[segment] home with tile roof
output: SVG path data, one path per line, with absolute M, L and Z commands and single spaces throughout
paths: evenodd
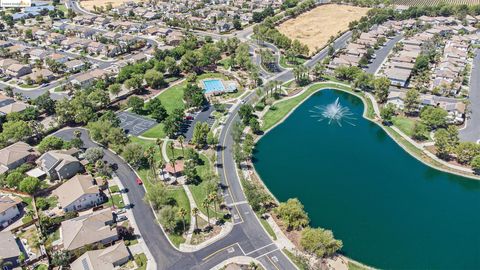
M 58 206 L 62 208 L 66 212 L 78 211 L 86 209 L 102 204 L 106 199 L 105 195 L 103 193 L 94 178 L 90 175 L 77 175 L 72 178 L 53 191 L 53 195 L 58 196 Z

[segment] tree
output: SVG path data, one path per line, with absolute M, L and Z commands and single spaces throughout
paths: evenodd
M 56 252 L 52 255 L 51 262 L 53 266 L 63 266 L 65 267 L 69 265 L 71 257 L 71 254 L 67 251 L 63 251 L 61 250 Z M 70 9 L 69 10 L 70 12 Z
M 382 103 L 386 102 L 388 96 L 390 84 L 390 80 L 386 77 L 382 77 L 374 79 L 374 83 L 373 81 L 375 95 L 378 102 Z
M 201 107 L 206 103 L 206 99 L 203 91 L 199 86 L 192 84 L 188 84 L 186 88 L 184 90 L 183 99 L 185 100 L 187 108 L 197 108 Z
M 117 96 L 121 91 L 121 84 L 117 83 L 113 83 L 115 84 L 112 84 L 108 86 L 108 90 L 112 95 Z
M 335 239 L 333 235 L 332 231 L 319 228 L 312 228 L 308 227 L 302 231 L 300 242 L 301 246 L 308 252 L 315 255 L 319 258 L 323 258 L 329 256 L 331 256 L 341 249 L 343 245 L 342 241 Z
M 254 140 L 252 135 L 250 134 L 246 134 L 245 137 L 243 144 L 243 151 L 245 158 L 249 159 L 252 157 L 254 145 Z
M 185 137 L 183 135 L 179 135 L 177 138 L 178 141 L 181 147 L 182 151 L 182 155 L 185 156 L 184 145 Z
M 168 201 L 167 192 L 167 191 L 164 185 L 160 182 L 158 183 L 154 183 L 149 189 L 145 196 L 146 201 L 150 202 L 152 204 L 153 208 L 157 210 L 161 208 L 162 206 L 166 205 Z
M 413 114 L 411 113 L 416 112 L 420 103 L 419 96 L 420 98 L 420 95 L 418 91 L 416 89 L 412 88 L 407 91 L 406 94 L 405 98 L 404 103 L 405 112 L 408 114 Z
M 380 115 L 383 120 L 384 123 L 391 123 L 392 119 L 396 112 L 395 105 L 389 103 L 381 109 Z
M 470 163 L 470 165 L 476 174 L 479 174 L 480 172 L 480 155 L 478 155 L 474 157 Z
M 239 112 L 239 115 L 245 125 L 248 125 L 250 120 L 253 116 L 253 110 L 254 110 L 252 106 L 248 104 L 243 104 L 240 108 L 238 114 Z
M 430 106 L 423 109 L 420 115 L 420 117 L 423 123 L 431 130 L 438 128 L 445 127 L 447 123 L 447 120 L 448 112 L 442 108 L 438 107 L 432 107 Z
M 186 181 L 188 184 L 193 183 L 197 183 L 198 181 L 198 175 L 195 166 L 196 165 L 193 160 L 186 160 L 184 164 L 184 170 L 183 172 L 185 176 L 186 180 Z
M 157 89 L 165 86 L 166 84 L 165 80 L 164 79 L 163 74 L 153 69 L 149 69 L 145 74 L 144 78 L 148 86 L 152 88 Z
M 91 164 L 93 164 L 98 160 L 102 159 L 104 155 L 104 152 L 102 148 L 100 147 L 91 147 L 87 149 L 84 154 L 84 158 L 88 160 Z
M 14 172 L 9 173 L 6 179 L 7 186 L 10 188 L 17 188 L 22 180 L 23 180 L 24 176 L 22 173 L 16 171 L 12 171 Z
M 44 153 L 51 150 L 57 150 L 62 149 L 65 143 L 63 140 L 57 137 L 53 136 L 49 136 L 42 139 L 38 146 L 38 150 L 42 153 Z
M 38 107 L 38 109 L 48 114 L 49 115 L 53 114 L 55 111 L 55 102 L 51 99 L 49 90 L 48 92 L 47 90 L 45 93 L 39 96 L 34 100 L 34 104 Z
M 452 125 L 451 125 L 447 127 L 448 139 L 449 143 L 450 151 L 454 151 L 454 150 L 458 145 L 460 140 L 459 137 L 459 132 L 457 127 Z
M 290 230 L 295 229 L 299 229 L 308 225 L 309 219 L 307 213 L 304 211 L 303 206 L 298 199 L 289 199 L 285 202 L 280 203 L 278 207 L 274 211 L 282 220 L 288 228 Z
M 38 178 L 28 176 L 28 177 L 25 178 L 20 182 L 19 187 L 20 191 L 25 192 L 29 194 L 34 194 L 40 187 L 40 182 Z
M 40 197 L 36 198 L 35 204 L 38 209 L 43 210 L 47 210 L 49 207 L 50 206 L 47 200 L 43 197 Z
M 1 134 L 2 139 L 5 141 L 18 142 L 16 141 L 24 140 L 33 135 L 33 130 L 30 126 L 28 122 L 21 120 L 19 121 L 11 122 L 7 122 L 3 124 L 3 131 Z
M 436 155 L 441 158 L 443 159 L 447 159 L 448 158 L 450 153 L 449 140 L 448 138 L 449 136 L 448 132 L 444 129 L 443 128 L 437 130 L 434 135 L 434 143 L 436 151 Z
M 314 67 L 311 72 L 315 79 L 316 80 L 320 80 L 325 73 L 326 69 L 325 65 L 321 63 L 317 63 Z
M 197 122 L 195 125 L 191 142 L 196 146 L 196 147 L 201 148 L 205 147 L 207 144 L 207 136 L 210 131 L 210 128 L 207 122 Z
M 204 207 L 206 209 L 207 213 L 207 218 L 208 226 L 210 226 L 210 215 L 209 211 L 210 201 L 209 202 L 208 198 L 205 198 L 202 202 L 202 207 Z
M 185 233 L 186 229 L 186 220 L 185 218 L 187 214 L 187 211 L 183 207 L 178 210 L 178 215 L 182 221 L 183 225 L 183 230 Z
M 146 111 L 150 114 L 152 118 L 153 118 L 159 123 L 163 121 L 168 115 L 166 110 L 162 104 L 160 99 L 156 98 L 155 98 L 145 104 Z
M 207 141 L 206 141 L 208 145 L 213 146 L 217 145 L 218 144 L 218 140 L 217 138 L 212 131 L 209 131 L 207 135 Z
M 255 134 L 259 134 L 261 132 L 261 128 L 259 123 L 257 119 L 253 117 L 254 118 L 251 118 L 249 122 L 249 126 L 250 126 L 253 133 Z
M 129 143 L 123 148 L 122 157 L 130 164 L 134 167 L 137 168 L 140 166 L 144 156 L 144 151 L 143 146 L 137 143 Z
M 351 82 L 356 79 L 357 75 L 363 71 L 360 68 L 356 67 L 342 66 L 338 66 L 334 71 L 335 77 L 338 79 L 347 81 Z
M 10 86 L 6 86 L 4 89 L 5 95 L 8 97 L 13 97 L 14 95 L 13 88 Z
M 419 141 L 422 141 L 428 138 L 427 136 L 428 134 L 428 129 L 425 124 L 424 124 L 420 122 L 415 122 L 412 133 L 412 138 Z
M 365 72 L 358 72 L 355 78 L 354 83 L 354 88 L 358 88 L 363 91 L 370 91 L 373 87 L 374 79 L 373 75 Z
M 173 207 L 169 205 L 167 205 L 162 208 L 159 212 L 159 217 L 160 221 L 163 226 L 167 231 L 172 232 L 174 231 L 177 225 L 178 220 L 177 219 L 177 214 L 178 212 L 177 207 Z
M 195 207 L 192 210 L 192 214 L 195 218 L 195 230 L 198 230 L 198 219 L 199 209 Z
M 143 114 L 144 104 L 144 100 L 136 96 L 133 96 L 128 99 L 127 104 L 130 108 L 131 107 L 133 112 L 139 114 Z
M 458 162 L 462 163 L 463 164 L 468 164 L 472 161 L 474 157 L 480 155 L 480 147 L 478 144 L 471 142 L 462 142 L 460 143 L 459 143 L 455 150 Z

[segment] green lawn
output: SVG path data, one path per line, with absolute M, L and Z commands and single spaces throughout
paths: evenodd
M 275 110 L 271 109 L 264 115 L 263 119 L 263 123 L 262 130 L 265 131 L 272 127 L 286 116 L 296 106 L 306 98 L 316 91 L 322 88 L 327 88 L 340 89 L 348 91 L 352 90 L 348 87 L 340 86 L 335 84 L 329 83 L 319 83 L 309 87 L 307 90 L 300 95 L 294 98 L 289 99 L 275 104 L 274 107 L 276 108 Z
M 143 253 L 142 253 L 134 256 L 135 263 L 136 263 L 138 267 L 137 270 L 145 270 L 147 266 L 147 258 L 145 254 Z
M 18 85 L 20 88 L 24 88 L 28 89 L 37 87 L 39 85 L 33 85 L 22 84 Z
M 142 134 L 143 137 L 152 138 L 165 138 L 166 136 L 165 132 L 164 131 L 164 125 L 163 123 L 159 123 L 146 131 L 146 132 Z M 162 102 L 163 104 L 163 101 Z
M 293 62 L 295 63 L 292 63 L 288 62 L 286 57 L 282 54 L 280 58 L 280 63 L 279 63 L 281 67 L 286 68 L 291 68 L 295 67 L 296 63 L 298 65 L 302 64 L 306 62 L 306 59 L 298 57 L 295 58 Z
M 190 223 L 190 215 L 191 211 L 189 201 L 187 196 L 183 188 L 179 187 L 180 188 L 168 189 L 167 196 L 172 198 L 176 201 L 176 205 L 180 208 L 184 208 L 187 212 L 186 219 L 186 228 L 188 231 L 188 227 Z M 181 235 L 169 233 L 168 234 L 169 238 L 176 247 L 179 247 L 180 244 L 185 242 L 187 240 Z
M 175 157 L 175 159 L 183 158 L 183 153 L 182 149 L 176 148 L 175 147 L 172 154 L 172 152 L 171 147 L 170 149 L 172 143 L 174 142 L 170 141 L 168 142 L 167 143 L 167 155 L 170 160 L 171 160 Z M 186 151 L 186 148 L 183 149 Z M 174 154 L 175 156 L 173 156 Z
M 111 193 L 115 193 L 120 192 L 120 188 L 116 185 L 111 186 L 109 188 Z
M 162 92 L 157 98 L 160 99 L 163 105 L 169 114 L 173 112 L 175 109 L 180 108 L 184 109 L 183 97 L 184 89 L 187 83 L 183 82 L 179 84 L 171 87 Z
M 267 220 L 264 219 L 257 215 L 262 225 L 268 233 L 273 239 L 273 240 L 277 240 L 277 237 L 275 233 L 270 225 Z
M 416 121 L 413 119 L 401 116 L 395 116 L 397 117 L 393 117 L 392 121 L 394 125 L 395 126 L 401 130 L 404 133 L 410 137 L 414 136 L 413 135 L 413 131 L 414 127 Z
M 123 208 L 125 205 L 123 201 L 122 195 L 120 194 L 113 194 L 112 197 L 108 199 L 107 205 L 111 206 L 114 205 L 118 208 Z

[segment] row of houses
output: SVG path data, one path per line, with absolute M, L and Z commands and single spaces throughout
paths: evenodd
M 448 119 L 450 123 L 457 124 L 463 123 L 465 118 L 466 110 L 466 106 L 463 101 L 452 98 L 443 97 L 429 94 L 421 94 L 419 99 L 419 103 L 418 112 L 422 108 L 426 106 L 433 106 L 442 108 L 448 112 Z M 398 109 L 404 109 L 405 105 L 406 91 L 396 91 L 391 89 L 388 96 L 387 100 L 387 104 L 392 104 Z
M 430 90 L 446 95 L 457 95 L 461 90 L 465 68 L 467 67 L 468 54 L 469 44 L 468 39 L 462 36 L 454 36 L 447 41 L 443 51 L 443 54 L 440 61 L 434 68 Z
M 380 39 L 387 39 L 391 28 L 381 25 L 380 26 L 372 28 L 369 32 L 361 33 L 359 37 L 352 42 L 347 45 L 347 47 L 334 57 L 332 61 L 330 62 L 328 67 L 332 70 L 340 66 L 360 66 L 360 60 L 367 54 L 367 50 L 374 47 Z M 382 43 L 377 45 L 383 45 Z

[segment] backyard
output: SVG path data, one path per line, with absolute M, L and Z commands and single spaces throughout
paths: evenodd
M 358 7 L 345 5 L 328 4 L 330 5 L 322 5 L 285 22 L 279 25 L 278 30 L 290 38 L 299 40 L 303 44 L 307 45 L 311 53 L 326 46 L 331 36 L 335 36 L 340 32 L 346 31 L 350 22 L 357 20 L 366 15 L 369 8 Z

